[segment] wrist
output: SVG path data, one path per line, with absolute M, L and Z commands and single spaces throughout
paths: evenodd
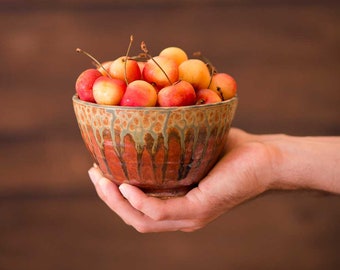
M 269 189 L 281 189 L 285 190 L 300 189 L 309 189 L 340 193 L 339 180 L 340 169 L 339 171 L 340 157 L 339 151 L 340 142 L 339 138 L 333 137 L 297 137 L 285 135 L 274 135 L 276 138 L 270 141 L 271 146 L 272 174 L 269 184 Z

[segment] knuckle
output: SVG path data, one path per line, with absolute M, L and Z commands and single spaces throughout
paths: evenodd
M 150 215 L 151 218 L 156 221 L 162 221 L 167 219 L 167 217 L 166 213 L 163 212 L 159 210 L 155 210 L 151 212 Z
M 166 210 L 162 205 L 157 202 L 155 203 L 154 201 L 148 200 L 138 200 L 140 201 L 135 201 L 133 204 L 134 207 L 155 221 L 162 221 L 168 219 L 169 216 L 165 210 Z
M 132 227 L 136 228 L 134 229 L 140 233 L 149 233 L 150 231 L 150 229 L 148 228 L 149 227 L 143 224 L 137 224 Z
M 133 198 L 133 200 L 130 200 L 130 202 L 133 206 L 136 209 L 142 212 L 144 212 L 145 205 L 144 201 L 139 199 Z
M 100 199 L 105 202 L 107 201 L 107 197 L 101 190 L 97 190 L 97 193 Z
M 182 229 L 181 230 L 181 231 L 186 232 L 192 232 L 202 229 L 205 225 L 204 221 L 196 220 L 194 221 L 186 227 Z

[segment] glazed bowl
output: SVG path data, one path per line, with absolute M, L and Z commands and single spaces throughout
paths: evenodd
M 132 107 L 100 105 L 83 101 L 74 95 L 72 99 L 76 117 L 82 138 L 88 150 L 106 177 L 118 185 L 122 183 L 128 183 L 138 187 L 150 196 L 165 197 L 182 196 L 195 186 L 211 169 L 217 161 L 227 139 L 228 133 L 234 116 L 238 101 L 237 97 L 219 103 L 178 107 Z

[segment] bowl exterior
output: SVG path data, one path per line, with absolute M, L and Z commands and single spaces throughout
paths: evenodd
M 82 138 L 87 148 L 105 176 L 117 184 L 128 183 L 139 187 L 148 194 L 161 197 L 178 196 L 184 194 L 193 187 L 206 175 L 216 162 L 225 144 L 237 105 L 237 98 L 214 104 L 200 105 L 172 108 L 157 108 L 112 106 L 104 106 L 79 100 L 77 96 L 73 96 L 73 102 L 74 110 Z

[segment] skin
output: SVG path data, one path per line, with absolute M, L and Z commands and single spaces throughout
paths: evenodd
M 180 48 L 176 47 L 169 47 L 164 49 L 159 53 L 159 56 L 162 56 L 170 58 L 174 60 L 178 66 L 183 62 L 189 59 L 185 51 Z
M 178 68 L 179 72 L 179 79 L 191 83 L 196 90 L 207 88 L 209 86 L 210 78 L 210 73 L 208 68 L 204 62 L 198 59 L 188 59 L 180 64 Z
M 141 80 L 136 80 L 128 85 L 124 95 L 120 103 L 121 106 L 137 106 L 148 107 L 155 106 L 157 101 L 157 93 L 155 89 L 152 85 L 145 81 Z
M 97 79 L 103 75 L 97 70 L 95 69 L 87 69 L 81 73 L 77 79 L 75 86 L 76 91 L 80 99 L 85 101 L 94 102 L 95 102 L 92 89 L 93 85 L 96 80 Z
M 144 233 L 148 232 L 181 231 L 188 232 L 200 229 L 238 205 L 255 197 L 269 190 L 292 190 L 299 189 L 316 190 L 340 195 L 340 137 L 297 137 L 278 134 L 274 135 L 254 135 L 238 129 L 232 128 L 224 152 L 219 161 L 206 177 L 201 181 L 198 187 L 193 189 L 184 196 L 165 200 L 147 196 L 139 189 L 127 184 L 117 186 L 103 176 L 96 165 L 89 170 L 89 174 L 99 196 L 105 203 L 129 225 L 133 226 L 138 231 Z
M 185 106 L 192 105 L 195 103 L 196 99 L 196 94 L 194 89 L 191 84 L 185 81 L 181 81 L 173 85 L 169 86 L 168 86 L 160 90 L 158 94 L 158 102 L 161 107 L 178 106 Z
M 199 90 L 198 90 L 196 94 L 197 94 L 196 99 L 196 104 L 208 104 L 220 102 L 222 101 L 221 97 L 215 92 L 213 90 L 209 89 L 201 89 Z
M 219 96 L 220 95 L 223 100 L 226 100 L 231 98 L 235 96 L 237 91 L 237 85 L 235 79 L 229 75 L 225 73 L 218 73 L 213 76 L 210 86 L 209 87 L 209 88 L 216 92 Z
M 145 80 L 150 83 L 155 83 L 158 89 L 165 87 L 174 83 L 178 80 L 178 67 L 175 61 L 166 57 L 159 56 L 155 56 L 152 61 L 151 58 L 145 65 L 143 69 L 142 75 L 144 79 Z M 162 69 L 158 68 L 160 66 Z

